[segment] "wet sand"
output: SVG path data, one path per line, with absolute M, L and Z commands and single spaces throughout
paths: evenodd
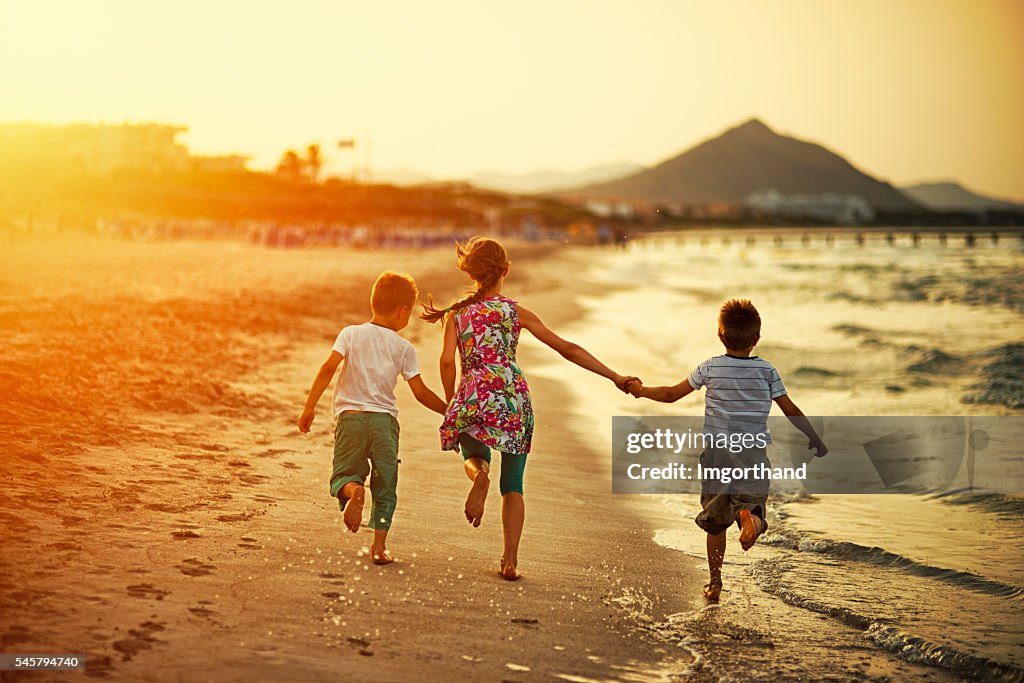
M 765 318 L 764 356 L 775 362 L 798 404 L 809 414 L 1013 415 L 1007 406 L 960 402 L 975 392 L 993 352 L 1019 336 L 1021 322 L 1014 300 L 1002 297 L 1016 286 L 1015 251 L 907 248 L 839 246 L 829 250 L 780 249 L 769 243 L 756 248 L 713 246 L 688 238 L 685 246 L 655 241 L 633 244 L 626 253 L 605 252 L 576 274 L 584 314 L 560 331 L 621 371 L 638 374 L 650 384 L 674 384 L 703 359 L 721 352 L 714 325 L 717 308 L 730 296 L 752 296 Z M 1018 518 L 1000 518 L 972 506 L 889 495 L 872 505 L 867 496 L 826 496 L 806 500 L 769 496 L 770 533 L 747 554 L 740 551 L 736 532 L 730 532 L 724 572 L 725 592 L 720 605 L 688 609 L 662 620 L 637 618 L 656 637 L 691 647 L 703 657 L 703 668 L 691 680 L 1017 680 L 1020 672 L 958 656 L 955 652 L 1002 661 L 1015 655 L 1016 598 L 1004 599 L 933 578 L 953 567 L 979 573 L 966 579 L 992 578 L 991 564 L 1011 584 L 1019 574 Z M 603 391 L 599 380 L 585 375 L 572 382 L 568 366 L 548 362 L 532 366 L 533 372 L 571 389 L 569 429 L 598 451 L 608 448 L 607 415 L 702 415 L 705 402 L 700 394 L 666 406 L 649 401 L 627 402 Z M 677 566 L 706 576 L 704 535 L 692 521 L 699 509 L 698 495 L 616 496 L 656 527 L 655 540 L 678 554 L 666 564 L 666 582 Z M 899 552 L 928 568 L 919 576 L 888 565 Z M 861 543 L 866 556 L 826 552 L 829 543 Z M 958 361 L 956 372 L 922 361 L 922 356 L 943 359 L 942 350 Z M 852 322 L 873 336 L 850 338 L 845 328 Z M 914 518 L 916 525 L 891 519 Z M 872 561 L 875 550 L 886 559 Z M 911 285 L 926 282 L 929 291 Z
M 402 441 L 398 512 L 389 545 L 399 562 L 381 569 L 366 561 L 370 532 L 344 533 L 336 503 L 327 494 L 332 432 L 326 397 L 310 435 L 300 435 L 294 425 L 307 387 L 341 325 L 366 319 L 369 284 L 381 269 L 409 270 L 426 290 L 451 297 L 464 285 L 449 250 L 422 252 L 271 251 L 235 243 L 134 243 L 69 237 L 6 245 L 0 260 L 0 314 L 6 350 L 0 365 L 0 425 L 3 429 L 0 576 L 0 651 L 87 654 L 87 676 L 117 680 L 312 680 L 469 679 L 662 680 L 695 664 L 689 650 L 649 628 L 673 614 L 698 609 L 699 573 L 653 542 L 653 530 L 666 525 L 665 512 L 646 517 L 610 494 L 607 454 L 594 448 L 594 436 L 573 431 L 571 396 L 557 383 L 530 375 L 530 361 L 547 350 L 527 349 L 523 358 L 540 421 L 527 475 L 527 524 L 521 555 L 522 582 L 506 583 L 495 574 L 501 545 L 499 498 L 492 496 L 480 530 L 467 525 L 461 509 L 467 486 L 458 456 L 437 450 L 437 417 L 416 404 L 406 388 L 398 386 Z M 523 248 L 513 252 L 514 270 L 507 293 L 522 297 L 555 328 L 577 311 L 564 277 L 580 253 Z M 439 388 L 435 366 L 440 332 L 416 321 L 404 334 L 417 345 L 427 385 Z M 77 673 L 17 673 L 17 680 L 66 680 Z

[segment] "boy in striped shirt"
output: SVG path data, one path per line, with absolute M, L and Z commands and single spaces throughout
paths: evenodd
M 773 400 L 794 425 L 808 437 L 810 447 L 818 458 L 827 454 L 827 448 L 804 415 L 789 397 L 776 368 L 770 362 L 750 354 L 760 338 L 761 319 L 750 300 L 731 299 L 721 307 L 718 322 L 718 335 L 726 350 L 725 354 L 713 357 L 698 365 L 688 378 L 673 386 L 645 387 L 637 379 L 627 384 L 627 389 L 634 396 L 670 403 L 706 386 L 704 432 L 714 435 L 752 434 L 751 442 L 771 444 L 766 422 Z M 733 523 L 739 524 L 741 547 L 748 551 L 766 529 L 767 480 L 755 491 L 736 492 L 736 488 L 716 492 L 714 483 L 703 481 L 701 501 L 702 510 L 694 520 L 707 534 L 707 551 L 710 579 L 703 589 L 708 600 L 718 601 L 722 588 L 721 570 L 726 546 L 726 532 Z M 764 447 L 744 450 L 745 464 L 768 463 Z M 729 453 L 707 449 L 701 456 L 702 466 L 716 466 L 704 459 L 729 457 Z

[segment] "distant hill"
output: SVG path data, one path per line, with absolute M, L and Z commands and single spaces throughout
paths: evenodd
M 591 168 L 576 172 L 567 172 L 546 170 L 523 174 L 480 173 L 470 178 L 468 182 L 477 187 L 517 194 L 528 194 L 560 191 L 582 185 L 605 182 L 630 175 L 642 169 L 641 165 L 630 163 L 615 163 Z
M 631 198 L 667 202 L 698 203 L 712 201 L 738 202 L 757 190 L 774 189 L 784 194 L 833 192 L 863 196 L 875 209 L 912 210 L 923 208 L 890 184 L 876 179 L 858 170 L 842 157 L 819 145 L 778 134 L 757 119 L 752 119 L 661 163 L 618 180 L 588 184 L 572 192 L 585 195 Z
M 422 185 L 437 182 L 433 178 L 425 174 L 415 171 L 400 168 L 387 170 L 375 171 L 372 177 L 373 182 L 378 183 L 389 184 L 397 186 L 411 186 Z
M 582 185 L 603 182 L 626 176 L 645 167 L 638 164 L 624 162 L 599 166 L 576 172 L 545 170 L 521 174 L 507 174 L 487 172 L 481 172 L 467 179 L 438 179 L 419 172 L 407 169 L 395 169 L 376 171 L 373 176 L 373 181 L 400 186 L 411 186 L 431 184 L 442 182 L 465 182 L 482 189 L 514 194 L 534 194 L 555 192 Z
M 1010 201 L 997 199 L 979 194 L 968 190 L 958 183 L 951 181 L 923 183 L 901 188 L 904 193 L 930 209 L 943 210 L 970 209 L 974 210 L 987 209 L 1017 209 L 1023 206 Z

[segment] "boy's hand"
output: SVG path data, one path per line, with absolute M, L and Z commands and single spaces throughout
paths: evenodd
M 636 398 L 640 398 L 643 387 L 642 381 L 638 378 L 637 378 L 627 383 L 626 389 L 630 394 Z
M 309 433 L 315 416 L 313 411 L 304 410 L 298 420 L 298 427 L 301 433 Z
M 614 382 L 617 388 L 625 393 L 628 393 L 628 388 L 631 382 L 640 382 L 639 378 L 634 376 L 628 376 L 618 375 L 614 378 Z
M 824 442 L 819 438 L 815 439 L 810 439 L 809 442 L 808 449 L 815 449 L 815 457 L 824 457 L 828 453 L 828 449 Z

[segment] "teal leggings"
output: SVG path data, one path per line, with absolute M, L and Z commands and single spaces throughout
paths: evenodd
M 508 453 L 501 451 L 501 460 L 499 487 L 502 495 L 509 493 L 516 493 L 523 494 L 523 480 L 527 457 L 527 454 Z M 462 433 L 459 437 L 459 446 L 464 459 L 479 458 L 491 463 L 491 449 L 487 446 L 468 434 Z

